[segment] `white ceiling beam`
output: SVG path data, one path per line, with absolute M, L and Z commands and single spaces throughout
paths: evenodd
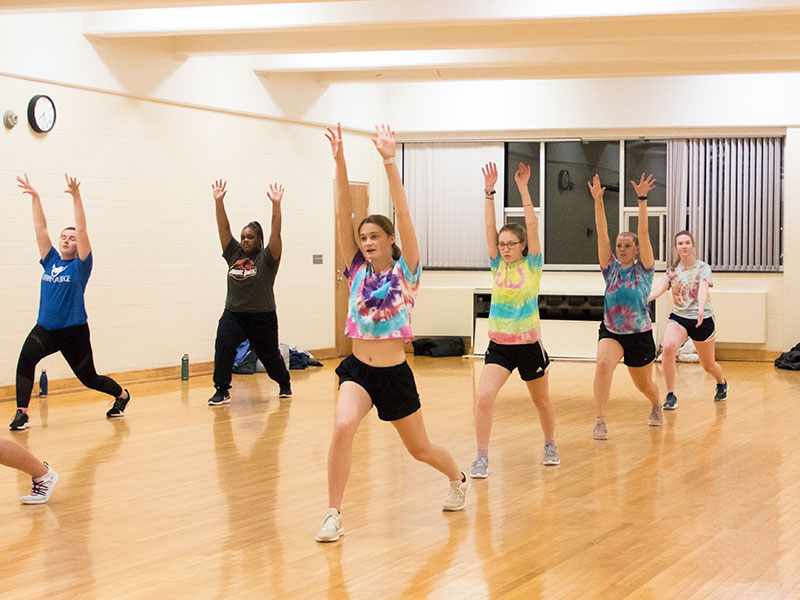
M 727 12 L 760 12 L 772 10 L 798 10 L 797 3 L 789 0 L 673 0 L 668 7 L 648 5 L 639 1 L 623 0 L 599 3 L 594 0 L 564 0 L 557 3 L 538 0 L 406 0 L 350 0 L 341 2 L 330 2 L 150 9 L 86 13 L 84 20 L 84 35 L 100 37 L 117 37 L 172 36 L 323 27 L 425 26 L 430 24 L 461 23 L 471 24 L 509 22 L 521 24 L 542 19 L 563 19 L 638 16 L 656 16 Z

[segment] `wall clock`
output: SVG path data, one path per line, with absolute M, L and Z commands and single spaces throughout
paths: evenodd
M 56 118 L 56 110 L 54 102 L 49 96 L 38 94 L 32 97 L 28 105 L 28 120 L 31 128 L 38 133 L 46 133 L 53 129 Z

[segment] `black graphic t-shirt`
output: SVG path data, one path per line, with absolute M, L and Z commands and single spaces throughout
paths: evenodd
M 273 289 L 274 280 L 279 266 L 279 260 L 275 260 L 267 247 L 251 258 L 246 255 L 237 239 L 232 239 L 223 252 L 223 256 L 228 264 L 226 309 L 236 312 L 266 312 L 276 310 Z

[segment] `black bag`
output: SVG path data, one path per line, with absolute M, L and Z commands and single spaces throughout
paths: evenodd
M 781 354 L 779 358 L 774 361 L 774 365 L 778 368 L 790 370 L 800 371 L 800 343 L 799 343 L 789 351 Z
M 421 355 L 434 357 L 453 356 L 462 356 L 464 353 L 464 346 L 462 338 L 458 337 L 443 337 L 439 338 L 421 338 L 411 341 L 414 348 L 414 355 Z

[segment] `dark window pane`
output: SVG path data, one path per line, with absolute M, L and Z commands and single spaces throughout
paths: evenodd
M 666 207 L 666 149 L 667 145 L 665 141 L 638 140 L 625 142 L 625 166 L 626 176 L 624 181 L 625 187 L 625 207 L 637 207 L 637 196 L 629 181 L 634 180 L 638 183 L 642 174 L 648 175 L 653 173 L 656 187 L 648 195 L 648 206 L 659 207 Z
M 619 142 L 594 141 L 590 142 L 550 142 L 545 145 L 545 210 L 544 225 L 545 255 L 547 264 L 597 264 L 597 235 L 595 230 L 594 203 L 587 184 L 597 172 L 605 189 L 604 200 L 609 236 L 613 247 L 618 230 L 619 218 Z
M 540 142 L 508 142 L 506 146 L 506 184 L 505 207 L 522 207 L 521 197 L 515 181 L 514 176 L 521 162 L 531 168 L 531 176 L 528 184 L 528 188 L 534 207 L 539 207 L 540 203 L 539 196 Z
M 659 236 L 660 238 L 659 223 L 660 220 L 658 216 L 648 216 L 648 232 L 656 261 L 660 259 L 659 248 Z M 630 232 L 637 234 L 638 224 L 638 216 L 631 216 L 629 219 Z

